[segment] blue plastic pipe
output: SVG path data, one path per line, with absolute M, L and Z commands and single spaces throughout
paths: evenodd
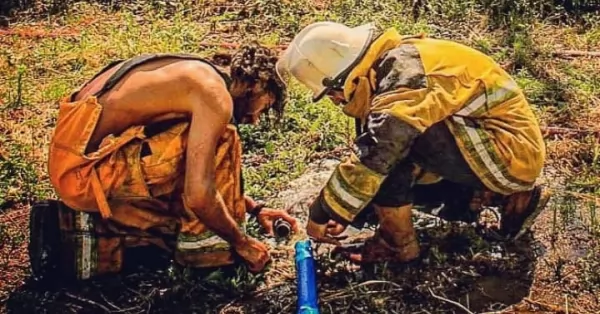
M 319 314 L 316 278 L 315 261 L 314 259 L 310 240 L 304 240 L 302 241 L 298 241 L 295 245 L 295 261 L 297 276 L 297 291 L 298 295 L 297 314 Z

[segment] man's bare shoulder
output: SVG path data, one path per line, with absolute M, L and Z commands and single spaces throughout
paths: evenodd
M 166 109 L 174 111 L 191 113 L 196 110 L 203 109 L 211 109 L 219 111 L 225 110 L 224 114 L 232 110 L 232 101 L 225 81 L 221 75 L 207 63 L 197 60 L 185 60 L 168 58 L 146 63 L 137 67 L 124 76 L 116 86 L 102 97 L 101 101 L 108 107 L 113 107 L 121 111 L 144 111 L 152 114 L 157 110 L 162 112 Z M 213 99 L 207 108 L 198 108 L 205 107 L 208 99 Z M 146 106 L 138 106 L 142 102 Z
M 233 110 L 233 101 L 224 78 L 210 65 L 203 62 L 193 62 L 185 61 L 178 65 L 178 78 L 182 84 L 194 92 L 192 102 L 201 106 L 206 109 L 216 110 L 225 116 L 228 120 L 231 115 Z
M 176 64 L 176 70 L 178 75 L 178 79 L 180 79 L 187 84 L 191 84 L 195 88 L 208 92 L 217 93 L 223 92 L 229 94 L 226 83 L 222 76 L 210 65 L 202 61 L 190 60 L 182 61 Z

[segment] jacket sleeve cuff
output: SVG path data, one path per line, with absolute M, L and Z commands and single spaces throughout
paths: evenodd
M 318 224 L 322 225 L 327 223 L 331 218 L 330 214 L 328 212 L 324 207 L 322 203 L 322 199 L 321 194 L 313 201 L 309 208 L 309 219 L 315 223 Z
M 313 202 L 310 206 L 309 211 L 309 219 L 318 224 L 326 224 L 330 219 L 335 221 L 341 224 L 346 225 L 352 222 L 336 212 L 333 208 L 328 205 L 326 200 L 323 196 L 323 191 L 321 193 Z

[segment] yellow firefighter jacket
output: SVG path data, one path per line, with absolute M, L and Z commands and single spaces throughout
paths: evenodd
M 345 82 L 344 93 L 349 102 L 344 109 L 345 113 L 362 121 L 377 120 L 376 127 L 368 129 L 378 141 L 369 147 L 369 156 L 377 155 L 376 165 L 355 154 L 337 167 L 319 197 L 319 201 L 325 210 L 350 223 L 373 198 L 392 167 L 405 156 L 408 149 L 402 143 L 404 134 L 398 126 L 409 126 L 420 134 L 433 124 L 443 121 L 455 137 L 458 146 L 468 164 L 489 190 L 506 195 L 531 189 L 542 168 L 545 157 L 545 147 L 539 125 L 522 92 L 512 78 L 492 59 L 476 50 L 454 42 L 429 38 L 423 35 L 402 38 L 394 29 L 388 29 L 372 43 L 364 58 L 353 70 Z

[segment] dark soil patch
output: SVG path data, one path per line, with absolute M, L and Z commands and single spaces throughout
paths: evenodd
M 513 244 L 508 244 L 484 241 L 471 227 L 454 223 L 447 223 L 419 230 L 423 254 L 420 260 L 411 264 L 375 264 L 361 268 L 328 254 L 330 248 L 320 247 L 318 259 L 319 298 L 322 313 L 394 312 L 399 313 L 425 311 L 436 313 L 462 311 L 457 306 L 437 298 L 432 295 L 461 303 L 474 312 L 496 311 L 518 302 L 527 296 L 531 285 L 534 258 L 532 239 L 528 237 Z M 43 284 L 30 281 L 11 293 L 6 305 L 8 313 L 106 313 L 293 313 L 296 308 L 296 287 L 292 256 L 273 254 L 276 259 L 266 276 L 248 274 L 243 266 L 224 268 L 219 271 L 210 270 L 194 271 L 173 267 L 168 257 L 156 250 L 146 248 L 130 252 L 126 260 L 130 266 L 121 274 L 72 284 L 55 282 Z M 280 244 L 290 249 L 292 243 Z M 281 276 L 283 272 L 292 276 Z

